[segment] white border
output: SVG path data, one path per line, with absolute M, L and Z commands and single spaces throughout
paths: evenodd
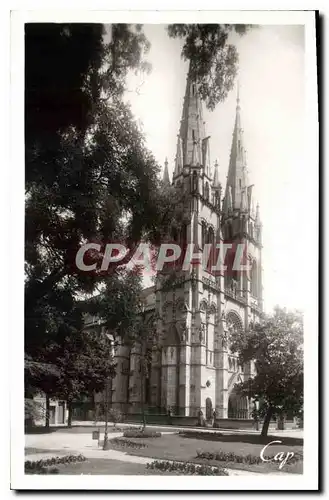
M 130 22 L 137 23 L 208 22 L 262 24 L 302 24 L 306 26 L 305 39 L 306 53 L 306 98 L 307 114 L 305 140 L 308 145 L 308 158 L 316 173 L 318 153 L 315 30 L 314 12 L 296 11 L 151 11 L 114 11 L 110 12 L 66 10 L 42 10 L 34 12 L 20 11 L 13 13 L 11 31 L 11 151 L 12 157 L 11 166 L 15 173 L 11 178 L 10 190 L 11 226 L 16 230 L 12 234 L 10 249 L 13 266 L 11 266 L 11 289 L 12 306 L 10 311 L 11 351 L 11 488 L 16 489 L 118 489 L 135 490 L 139 489 L 156 490 L 161 489 L 189 490 L 193 489 L 244 490 L 311 490 L 317 488 L 317 420 L 318 416 L 317 385 L 317 270 L 307 270 L 305 288 L 311 290 L 310 296 L 314 298 L 305 314 L 305 423 L 304 474 L 300 476 L 269 476 L 199 477 L 166 477 L 164 482 L 153 476 L 131 476 L 76 476 L 25 476 L 23 472 L 24 453 L 23 414 L 23 316 L 24 204 L 24 175 L 17 175 L 19 165 L 24 172 L 24 124 L 23 120 L 24 76 L 24 23 L 33 21 L 46 22 Z M 310 193 L 307 202 L 316 213 L 313 228 L 307 228 L 307 241 L 318 242 L 317 221 L 318 178 L 315 172 L 310 179 Z M 317 252 L 317 245 L 313 245 L 312 252 Z M 299 2 L 298 7 L 303 9 L 303 2 Z M 121 9 L 127 2 L 120 2 Z M 197 3 L 191 1 L 190 8 Z M 173 2 L 168 2 L 166 8 Z M 59 6 L 64 2 L 58 1 Z

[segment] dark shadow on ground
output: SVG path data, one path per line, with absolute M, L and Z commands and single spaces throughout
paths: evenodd
M 54 427 L 49 427 L 49 428 L 38 426 L 34 426 L 36 427 L 25 427 L 25 434 L 48 434 L 56 431 L 60 428 Z
M 266 444 L 273 440 L 280 441 L 285 445 L 299 446 L 303 446 L 303 438 L 297 438 L 281 436 L 273 436 L 269 435 L 265 437 L 257 434 L 241 434 L 243 433 L 235 434 L 207 433 L 208 432 L 194 432 L 190 431 L 184 432 L 181 431 L 179 434 L 180 437 L 194 439 L 198 439 L 208 441 L 233 442 L 241 442 L 255 444 Z

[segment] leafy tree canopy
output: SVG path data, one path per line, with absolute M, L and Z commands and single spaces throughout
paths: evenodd
M 237 74 L 238 66 L 238 52 L 236 46 L 230 42 L 229 35 L 234 32 L 241 36 L 246 34 L 251 28 L 251 25 L 219 24 L 172 24 L 168 26 L 168 33 L 170 37 L 183 39 L 182 57 L 186 60 L 190 60 L 190 70 L 192 75 L 199 84 L 199 91 L 206 104 L 209 109 L 213 110 L 218 103 L 224 101 L 232 88 Z
M 254 362 L 255 374 L 252 379 L 236 386 L 238 390 L 252 397 L 261 401 L 269 419 L 274 413 L 281 414 L 288 411 L 296 414 L 303 408 L 303 322 L 301 312 L 290 312 L 277 307 L 272 315 L 264 315 L 259 323 L 252 323 L 246 332 L 233 330 L 230 333 L 230 347 L 232 351 L 238 353 L 240 363 Z

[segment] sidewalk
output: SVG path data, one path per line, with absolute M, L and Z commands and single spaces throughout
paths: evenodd
M 260 434 L 261 430 L 249 429 L 235 429 L 217 428 L 187 427 L 167 425 L 147 424 L 147 427 L 153 427 L 160 430 L 176 432 L 181 431 L 215 432 L 223 432 L 227 434 L 234 434 L 238 433 L 249 434 Z M 303 438 L 303 429 L 296 429 L 278 430 L 269 430 L 269 436 L 281 436 Z M 95 426 L 95 422 L 91 421 L 74 421 L 71 427 L 89 427 L 91 428 L 104 427 L 106 422 L 98 422 Z M 141 427 L 141 424 L 131 423 L 118 423 L 117 427 Z M 62 427 L 66 428 L 66 424 L 61 424 L 52 426 L 50 427 Z M 113 426 L 112 422 L 107 424 L 109 427 Z

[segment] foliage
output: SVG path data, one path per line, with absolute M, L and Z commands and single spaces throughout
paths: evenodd
M 154 431 L 150 429 L 136 429 L 134 430 L 128 430 L 124 431 L 123 436 L 123 437 L 128 438 L 158 438 L 162 436 L 161 432 Z
M 71 463 L 81 462 L 86 460 L 85 456 L 81 455 L 69 455 L 62 457 L 55 457 L 47 459 L 43 459 L 36 461 L 28 461 L 30 460 L 25 461 L 25 473 L 30 474 L 55 474 L 59 473 L 58 469 L 54 468 L 49 468 L 55 465 L 59 465 L 63 464 L 65 465 Z
M 104 26 L 95 24 L 30 24 L 26 25 L 25 38 L 26 59 L 25 88 L 26 225 L 25 230 L 25 342 L 26 356 L 25 385 L 27 395 L 36 389 L 73 399 L 83 392 L 100 389 L 111 370 L 109 364 L 114 361 L 100 336 L 91 338 L 83 333 L 84 314 L 95 307 L 93 301 L 82 302 L 86 293 L 93 294 L 105 290 L 112 302 L 112 309 L 108 317 L 108 326 L 119 333 L 128 328 L 132 315 L 127 314 L 138 291 L 135 281 L 114 266 L 107 272 L 82 272 L 75 266 L 75 255 L 81 244 L 88 241 L 120 241 L 132 249 L 142 236 L 148 238 L 157 233 L 162 214 L 160 208 L 161 192 L 158 177 L 159 168 L 146 146 L 142 135 L 128 105 L 122 102 L 127 72 L 150 70 L 143 58 L 150 47 L 139 25 L 112 25 L 104 38 Z M 86 260 L 99 262 L 102 257 L 103 247 L 100 256 L 88 253 Z M 124 301 L 129 294 L 131 302 Z
M 260 322 L 251 324 L 247 332 L 230 331 L 230 346 L 232 351 L 238 353 L 240 364 L 254 361 L 255 373 L 253 378 L 236 386 L 237 391 L 261 401 L 260 410 L 265 417 L 264 426 L 267 434 L 269 420 L 273 414 L 281 415 L 287 411 L 299 414 L 303 407 L 303 323 L 301 314 L 297 312 L 289 312 L 284 309 L 276 308 L 272 315 L 263 315 Z
M 208 437 L 212 437 L 212 440 L 216 440 L 221 437 L 223 436 L 223 434 L 219 432 L 203 432 L 191 430 L 192 431 L 188 430 L 189 431 L 183 430 L 185 431 L 178 431 L 180 432 L 178 434 L 182 437 L 196 439 L 194 438 L 204 439 Z
M 130 448 L 139 449 L 147 447 L 148 446 L 144 443 L 140 442 L 135 442 L 128 439 L 113 438 L 115 439 L 111 439 L 110 442 L 112 446 L 117 446 L 123 448 Z
M 168 33 L 170 37 L 183 39 L 182 57 L 186 60 L 190 60 L 190 69 L 192 77 L 199 83 L 199 91 L 201 96 L 205 101 L 209 109 L 213 110 L 218 103 L 224 101 L 230 90 L 232 90 L 237 73 L 238 67 L 238 54 L 237 49 L 233 43 L 233 34 L 244 35 L 251 29 L 251 25 L 217 24 L 171 24 L 168 28 Z
M 213 460 L 218 461 L 239 463 L 254 464 L 259 464 L 263 462 L 260 456 L 250 454 L 244 455 L 239 455 L 233 452 L 227 452 L 221 451 L 217 452 L 197 451 L 197 458 L 209 460 Z M 302 459 L 302 456 L 298 454 L 295 454 L 289 459 L 291 463 L 297 462 Z M 275 457 L 272 457 L 264 456 L 268 460 Z
M 74 336 L 66 337 L 55 351 L 58 365 L 61 367 L 61 374 L 58 381 L 57 396 L 62 397 L 67 400 L 71 400 L 79 395 L 88 395 L 102 390 L 104 385 L 104 381 L 115 374 L 115 368 L 113 364 L 111 347 L 106 337 L 102 336 L 95 332 L 83 331 Z
M 224 469 L 203 465 L 194 464 L 186 462 L 155 461 L 147 464 L 146 467 L 149 469 L 156 469 L 160 471 L 178 471 L 185 475 L 214 475 L 229 476 L 228 472 Z
M 124 420 L 124 414 L 119 410 L 115 408 L 110 408 L 108 411 L 108 420 L 114 424 L 114 428 L 115 428 L 117 423 L 119 422 L 123 422 Z
M 40 419 L 44 416 L 45 411 L 44 407 L 41 403 L 34 400 L 33 399 L 25 398 L 24 403 L 25 422 L 26 421 L 33 422 Z

